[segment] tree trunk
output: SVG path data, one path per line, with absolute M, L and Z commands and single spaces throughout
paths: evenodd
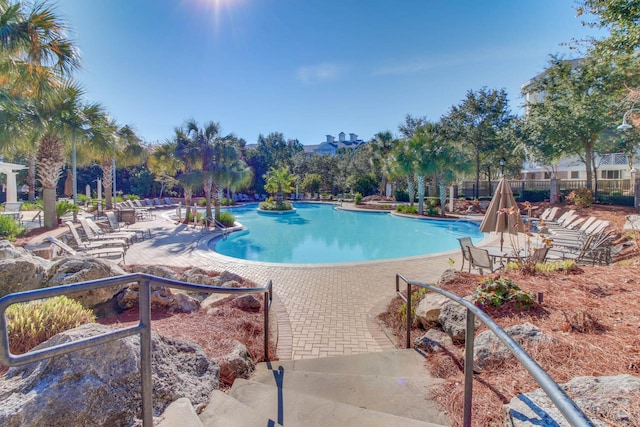
M 212 216 L 212 208 L 211 210 L 212 205 L 211 203 L 212 197 L 211 195 L 213 187 L 213 180 L 208 177 L 204 179 L 203 185 L 205 194 L 206 206 L 206 216 L 205 220 L 208 221 Z
M 592 170 L 593 153 L 592 144 L 589 142 L 584 145 L 585 149 L 585 163 L 586 175 L 587 183 L 586 181 L 587 189 L 592 190 L 593 188 L 592 183 L 593 185 L 593 168 Z
M 191 187 L 183 186 L 184 190 L 185 205 L 186 207 L 185 221 L 184 222 L 188 224 L 189 213 L 191 208 L 191 204 L 193 192 L 193 190 Z
M 479 197 L 479 192 L 480 172 L 480 154 L 477 150 L 475 155 L 476 167 L 475 187 L 474 194 L 474 199 L 478 199 Z
M 43 188 L 43 218 L 44 226 L 48 228 L 53 228 L 57 227 L 56 203 L 56 187 L 64 165 L 63 150 L 60 142 L 56 137 L 50 136 L 45 136 L 40 142 L 37 157 L 38 175 Z
M 220 222 L 220 200 L 222 199 L 223 195 L 223 188 L 221 188 L 216 185 L 215 186 L 214 197 L 215 219 Z
M 440 208 L 441 214 L 441 215 L 445 216 L 446 214 L 445 207 L 446 209 L 446 196 L 447 198 L 446 192 L 446 188 L 443 182 L 441 181 L 438 186 L 439 186 L 440 203 L 441 209 Z
M 103 184 L 106 209 L 112 209 L 114 204 L 112 198 L 113 172 L 113 162 L 110 158 L 110 160 L 102 163 L 101 168 L 103 173 L 102 182 Z
M 28 200 L 32 202 L 35 201 L 36 174 L 36 153 L 30 151 L 29 155 L 28 162 L 27 185 L 28 183 Z
M 410 202 L 410 206 L 414 206 L 415 192 L 415 186 L 412 178 L 408 176 L 407 180 L 408 192 Z
M 418 179 L 418 211 L 419 215 L 423 215 L 424 209 L 424 195 L 425 191 L 424 184 L 424 176 L 420 175 L 419 175 L 417 179 Z

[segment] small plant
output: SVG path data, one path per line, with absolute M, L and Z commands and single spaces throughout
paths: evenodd
M 354 201 L 355 205 L 360 205 L 363 197 L 361 193 L 357 192 L 356 192 L 354 196 Z
M 80 303 L 64 296 L 59 296 L 53 298 L 21 304 L 14 304 L 8 307 L 6 311 L 7 323 L 10 351 L 16 354 L 22 354 L 55 335 L 63 331 L 74 328 L 86 323 L 95 322 L 95 317 L 92 311 L 84 308 Z
M 259 204 L 259 209 L 267 211 L 285 211 L 293 209 L 293 205 L 288 201 L 283 201 L 279 203 L 272 197 L 270 197 L 264 201 Z
M 428 289 L 421 287 L 417 290 L 412 292 L 411 297 L 411 318 L 414 319 L 416 310 L 420 302 L 428 292 Z M 398 309 L 398 313 L 403 323 L 406 324 L 407 318 L 407 303 L 404 301 Z
M 72 202 L 64 200 L 65 201 L 60 201 L 56 202 L 56 212 L 57 218 L 60 218 L 66 214 L 70 212 L 74 212 L 79 210 L 78 206 L 76 205 Z
M 235 219 L 233 215 L 231 213 L 227 212 L 221 212 L 220 215 L 219 222 L 220 222 L 226 227 L 232 227 L 235 223 Z
M 434 216 L 438 215 L 439 211 L 439 207 L 429 206 L 427 210 L 427 215 L 430 216 Z
M 454 268 L 453 267 L 456 261 L 455 259 L 450 257 L 449 259 L 448 257 L 448 264 L 450 268 Z
M 25 234 L 27 230 L 18 223 L 12 216 L 8 215 L 0 215 L 0 238 L 6 239 L 13 242 L 16 238 Z
M 567 202 L 575 204 L 579 208 L 585 208 L 591 206 L 593 202 L 593 194 L 591 190 L 585 188 L 581 188 L 583 189 L 574 190 L 569 193 L 566 198 Z
M 399 212 L 409 214 L 417 214 L 418 211 L 416 206 L 404 205 L 398 205 L 396 209 Z
M 475 304 L 481 308 L 485 306 L 499 307 L 507 303 L 512 303 L 515 308 L 527 308 L 532 306 L 535 302 L 535 295 L 531 292 L 524 291 L 518 287 L 512 279 L 504 277 L 487 277 L 480 282 L 480 286 L 475 290 Z

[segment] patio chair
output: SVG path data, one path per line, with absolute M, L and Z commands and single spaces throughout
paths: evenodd
M 80 253 L 98 257 L 117 257 L 118 259 L 122 259 L 123 265 L 125 262 L 125 253 L 126 251 L 122 248 L 114 247 L 110 247 L 98 249 L 88 249 L 77 251 L 65 243 L 54 237 L 50 236 L 43 239 L 45 240 L 66 252 L 71 255 L 76 255 Z
M 168 207 L 174 207 L 178 206 L 178 204 L 171 201 L 169 197 L 164 197 L 164 202 L 167 208 Z
M 145 230 L 149 238 L 151 237 L 150 229 L 127 228 L 129 225 L 123 222 L 119 222 L 114 212 L 108 210 L 106 213 L 109 228 L 110 232 L 131 231 L 136 232 L 138 236 L 142 239 L 144 239 Z
M 459 242 L 462 253 L 462 263 L 460 271 L 462 271 L 464 267 L 465 261 L 468 263 L 468 271 L 470 274 L 471 267 L 471 263 L 468 252 L 467 248 L 470 246 L 474 246 L 472 241 L 470 237 L 462 237 L 456 238 Z
M 547 257 L 549 251 L 549 247 L 548 246 L 544 246 L 544 247 L 534 249 L 533 252 L 530 257 L 530 261 L 536 264 L 540 263 L 544 263 Z
M 98 240 L 96 241 L 104 240 L 123 239 L 127 242 L 127 246 L 131 245 L 137 238 L 137 233 L 133 231 L 123 231 L 108 233 L 104 232 L 97 224 L 90 219 L 86 218 L 79 218 L 79 221 L 84 232 L 89 240 Z
M 75 241 L 78 250 L 93 249 L 97 249 L 111 246 L 120 247 L 126 249 L 128 246 L 127 242 L 123 239 L 106 239 L 99 241 L 95 240 L 83 241 L 79 235 L 77 230 L 72 222 L 68 221 L 65 221 L 65 224 L 68 228 L 74 241 Z
M 489 254 L 489 253 L 486 249 L 478 248 L 474 246 L 468 246 L 467 249 L 469 255 L 471 266 L 479 270 L 480 274 L 484 274 L 482 269 L 488 269 L 492 273 L 501 269 L 503 265 L 495 262 Z

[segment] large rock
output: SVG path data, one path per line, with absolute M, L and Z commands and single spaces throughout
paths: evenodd
M 466 316 L 467 308 L 451 300 L 450 300 L 443 305 L 438 320 L 444 332 L 445 332 L 455 341 L 459 342 L 464 341 L 466 332 Z M 473 296 L 468 296 L 463 298 L 473 304 L 474 299 Z M 477 328 L 480 324 L 479 320 L 475 318 L 475 327 Z
M 195 267 L 185 271 L 182 276 L 180 280 L 186 282 L 190 283 L 201 284 L 211 286 L 214 284 L 214 277 L 209 276 L 208 272 L 200 268 Z
M 424 350 L 429 353 L 438 353 L 442 352 L 447 348 L 451 348 L 453 345 L 453 341 L 450 336 L 439 329 L 433 328 L 427 331 L 423 336 L 416 339 L 414 343 L 414 347 Z
M 437 322 L 443 305 L 449 301 L 450 299 L 436 292 L 428 292 L 420 302 L 415 312 L 416 320 L 425 328 L 432 327 L 433 323 Z
M 638 404 L 638 396 L 640 392 L 640 377 L 625 374 L 616 376 L 590 377 L 575 377 L 561 387 L 596 426 L 606 426 L 610 425 L 625 426 L 635 425 L 640 416 L 640 408 Z M 547 396 L 540 388 L 535 391 L 517 396 L 504 406 L 505 414 L 505 426 L 524 427 L 545 425 L 552 426 L 566 426 L 570 425 Z M 606 418 L 610 423 L 603 422 L 600 417 Z
M 200 310 L 200 304 L 199 300 L 182 292 L 177 291 L 173 292 L 170 288 L 158 286 L 151 287 L 150 301 L 152 309 L 165 309 L 171 312 L 180 312 L 187 313 Z M 139 288 L 137 284 L 124 289 L 116 295 L 116 302 L 119 308 L 123 310 L 137 306 L 139 298 Z
M 60 258 L 52 264 L 48 272 L 48 278 L 46 283 L 46 287 L 65 285 L 86 281 L 118 276 L 126 274 L 124 270 L 114 263 L 105 259 L 97 258 L 88 255 L 78 254 L 78 255 Z M 91 308 L 104 303 L 110 300 L 123 289 L 127 287 L 127 283 L 71 295 L 69 296 L 78 301 L 86 308 Z
M 241 310 L 251 312 L 256 312 L 260 310 L 262 304 L 258 298 L 251 294 L 246 294 L 235 298 L 232 301 L 233 306 L 234 306 Z
M 131 269 L 133 273 L 141 273 L 155 276 L 172 280 L 178 280 L 180 279 L 177 273 L 170 268 L 165 266 L 159 265 L 136 265 Z
M 513 357 L 512 354 L 497 336 L 491 331 L 487 330 L 479 334 L 474 341 L 474 370 L 478 371 L 487 369 L 491 369 L 505 360 Z M 529 323 L 521 325 L 515 325 L 505 328 L 505 332 L 515 340 L 521 347 L 525 342 L 532 343 L 548 342 L 552 339 L 543 333 L 539 328 Z
M 6 240 L 0 240 L 0 297 L 8 294 L 13 293 L 37 289 L 43 287 L 47 277 L 47 273 L 50 263 L 45 259 L 35 256 L 23 248 L 15 247 Z
M 232 340 L 232 351 L 217 360 L 220 367 L 220 377 L 231 382 L 236 378 L 248 378 L 250 374 L 254 371 L 255 365 L 245 345 L 237 340 Z
M 8 369 L 5 381 L 0 382 L 0 424 L 7 427 L 18 426 L 118 426 L 131 425 L 136 417 L 140 418 L 141 398 L 139 367 L 140 356 L 138 335 L 21 367 Z M 207 403 L 210 392 L 218 388 L 219 376 L 218 366 L 206 356 L 198 345 L 153 334 L 152 338 L 153 400 L 154 415 L 158 416 L 170 403 L 179 398 L 186 397 L 195 405 Z M 36 348 L 47 347 L 107 332 L 113 329 L 105 325 L 89 324 L 57 335 Z

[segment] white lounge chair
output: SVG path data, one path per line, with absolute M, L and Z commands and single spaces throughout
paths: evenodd
M 44 239 L 49 242 L 68 253 L 71 255 L 77 255 L 79 252 L 85 254 L 97 257 L 117 257 L 118 259 L 122 259 L 123 265 L 125 262 L 125 253 L 126 251 L 122 248 L 115 247 L 111 247 L 99 249 L 88 249 L 77 251 L 65 243 L 58 239 L 50 236 Z
M 90 249 L 97 249 L 111 246 L 120 247 L 124 249 L 128 247 L 127 241 L 124 239 L 108 239 L 89 241 L 83 241 L 79 235 L 77 230 L 72 222 L 66 220 L 65 224 L 68 228 L 79 250 Z

